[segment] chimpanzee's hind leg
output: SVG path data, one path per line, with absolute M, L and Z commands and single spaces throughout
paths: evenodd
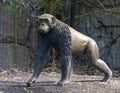
M 86 54 L 88 58 L 88 59 L 92 65 L 93 65 L 105 74 L 104 79 L 101 81 L 105 82 L 109 82 L 109 81 L 112 76 L 112 72 L 108 66 L 103 60 L 99 59 L 99 54 L 98 47 L 96 43 L 92 41 L 93 42 L 89 42 L 87 46 L 86 51 L 87 53 Z

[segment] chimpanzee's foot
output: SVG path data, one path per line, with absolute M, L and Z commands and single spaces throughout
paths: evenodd
M 29 82 L 27 82 L 26 85 L 27 87 L 31 87 L 31 83 Z
M 110 74 L 105 74 L 104 78 L 103 78 L 102 82 L 104 82 L 108 83 L 110 80 L 112 76 L 112 72 L 108 73 Z
M 57 84 L 58 86 L 62 86 L 66 84 L 70 83 L 70 80 L 60 80 Z
M 27 84 L 26 82 L 27 87 L 31 87 L 32 84 L 35 83 L 36 79 L 34 78 L 30 78 L 32 79 L 28 80 Z

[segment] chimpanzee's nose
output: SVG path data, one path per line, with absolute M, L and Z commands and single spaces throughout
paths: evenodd
M 45 23 L 41 23 L 41 26 L 45 26 Z

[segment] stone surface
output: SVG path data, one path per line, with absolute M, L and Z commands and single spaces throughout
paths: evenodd
M 6 69 L 7 70 L 11 68 L 12 68 L 13 64 L 13 46 L 10 44 L 6 44 L 0 43 L 0 69 L 3 70 L 4 69 L 5 70 Z
M 120 57 L 120 47 L 119 49 L 120 45 L 120 22 L 119 18 L 117 14 L 108 12 L 109 13 L 105 12 L 96 12 L 93 10 L 86 9 L 88 10 L 82 9 L 82 15 L 80 16 L 84 15 L 86 16 L 84 16 L 79 18 L 79 16 L 77 17 L 76 18 L 76 25 L 75 23 L 76 27 L 74 28 L 81 32 L 93 38 L 97 43 L 99 47 L 100 52 L 100 56 L 110 67 L 115 68 L 120 68 L 120 61 L 119 63 Z M 90 12 L 92 14 L 88 15 L 86 14 Z M 79 10 L 77 10 L 77 13 L 79 13 Z M 85 61 L 87 61 L 83 59 L 85 58 L 81 58 Z M 77 8 L 77 9 L 81 9 L 79 8 L 81 7 Z M 78 60 L 80 60 L 79 58 Z
M 120 57 L 120 26 L 119 15 L 117 14 L 112 13 L 102 12 L 97 11 L 97 12 L 93 9 L 89 9 L 83 6 L 81 6 L 77 5 L 76 16 L 75 25 L 75 29 L 81 32 L 82 33 L 87 35 L 93 38 L 97 43 L 99 47 L 100 53 L 100 57 L 104 60 L 105 60 L 107 64 L 113 68 L 120 68 L 120 61 L 119 63 Z M 33 66 L 34 60 L 34 50 L 35 52 L 37 41 L 36 43 L 37 34 L 30 24 L 30 22 L 28 19 L 30 16 L 30 12 L 25 10 L 25 11 L 19 13 L 19 14 L 16 19 L 17 19 L 17 36 L 16 34 L 17 40 L 17 53 L 16 51 L 17 57 L 17 67 L 23 70 L 26 70 Z M 0 7 L 0 51 L 0 69 L 5 69 L 3 70 L 10 69 L 14 64 L 14 56 L 15 58 L 14 51 L 15 49 L 14 44 L 15 40 L 14 29 L 14 18 L 12 12 L 3 11 Z M 78 60 L 80 60 L 83 62 L 88 62 L 83 56 L 81 57 L 79 57 Z M 66 15 L 69 16 L 69 13 Z M 70 21 L 68 20 L 67 20 L 68 22 Z M 1 7 L 1 3 L 0 5 Z
M 16 67 L 22 70 L 27 70 L 31 68 L 29 67 L 33 67 L 34 60 L 33 62 L 34 57 L 34 53 L 36 45 L 35 42 L 36 44 L 36 32 L 32 32 L 35 30 L 31 29 L 31 28 L 28 21 L 27 20 L 27 15 L 26 17 L 25 12 L 21 12 L 16 18 L 16 25 L 17 29 L 16 34 L 17 32 L 16 36 L 17 40 L 15 40 L 14 27 L 14 20 L 12 12 L 7 12 L 1 9 L 0 10 L 0 52 L 1 50 L 0 55 L 0 69 L 3 70 L 7 70 L 11 68 L 16 64 Z M 17 41 L 17 45 L 15 45 L 15 41 Z

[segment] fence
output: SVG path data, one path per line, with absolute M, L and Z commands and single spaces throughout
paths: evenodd
M 26 14 L 27 14 L 29 15 L 29 11 L 20 12 L 19 14 L 14 14 L 14 11 L 8 10 L 6 10 L 6 7 L 1 4 L 0 5 L 0 52 L 0 69 L 9 69 L 16 66 L 17 67 L 21 69 L 26 70 L 31 67 L 31 66 L 34 62 L 34 58 L 33 56 L 34 48 L 35 44 L 32 43 L 36 42 L 34 40 L 35 33 L 30 33 L 31 29 L 29 25 L 28 18 Z
M 9 69 L 15 66 L 16 66 L 21 69 L 26 70 L 32 67 L 33 66 L 34 60 L 34 50 L 36 46 L 36 33 L 32 31 L 30 31 L 34 29 L 30 28 L 30 25 L 28 21 L 28 16 L 26 16 L 26 11 L 22 12 L 21 11 L 18 15 L 14 15 L 13 11 L 5 11 L 1 3 L 0 6 L 0 52 L 0 69 Z M 80 11 L 81 10 L 77 10 L 76 15 L 75 25 L 75 29 L 95 39 L 98 44 L 100 51 L 100 57 L 106 61 L 112 68 L 120 68 L 120 61 L 119 63 L 120 57 L 120 20 L 118 15 L 114 13 L 103 12 L 89 11 L 89 12 L 84 9 L 84 8 Z M 27 11 L 27 12 L 29 16 L 29 11 Z M 81 59 L 85 61 L 87 60 Z M 81 9 L 81 6 L 80 8 L 77 9 Z

